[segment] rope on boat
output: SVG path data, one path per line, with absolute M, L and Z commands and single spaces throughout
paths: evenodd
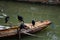
M 35 37 L 42 37 L 44 36 L 39 36 L 26 32 L 28 30 L 23 29 L 21 32 L 28 35 Z M 26 31 L 23 31 L 24 30 Z

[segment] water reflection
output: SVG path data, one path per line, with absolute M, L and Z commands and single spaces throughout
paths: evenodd
M 58 40 L 58 38 L 55 33 L 53 36 L 52 34 L 52 39 L 50 40 Z
M 51 29 L 53 29 L 51 31 L 47 32 L 48 40 L 51 40 L 49 39 L 54 40 L 58 40 L 58 35 L 57 37 L 55 30 L 56 30 L 56 26 L 53 22 L 51 25 Z
M 50 32 L 52 31 L 48 32 L 47 31 L 48 40 L 51 40 L 49 39 L 54 40 L 58 40 L 58 37 L 55 32 Z

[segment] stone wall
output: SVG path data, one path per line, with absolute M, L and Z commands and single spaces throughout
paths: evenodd
M 16 0 L 19 1 L 24 1 L 35 2 L 39 2 L 46 3 L 55 4 L 60 3 L 60 0 Z

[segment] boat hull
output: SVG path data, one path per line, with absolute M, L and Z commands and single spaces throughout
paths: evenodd
M 22 29 L 21 32 L 22 30 L 21 34 L 24 34 L 24 32 L 27 33 L 34 33 L 38 31 L 40 31 L 46 28 L 47 26 L 48 28 L 48 25 L 52 22 L 48 21 L 44 22 L 46 21 L 42 22 L 38 21 L 38 23 L 37 21 L 34 27 L 31 23 L 25 23 L 25 24 L 27 27 L 27 29 Z M 13 28 L 15 27 L 12 28 L 3 30 L 0 30 L 0 37 L 4 37 L 11 36 L 18 34 L 18 32 L 19 28 L 17 27 Z

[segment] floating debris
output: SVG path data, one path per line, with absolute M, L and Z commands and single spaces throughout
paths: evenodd
M 7 15 L 3 13 L 1 14 L 6 17 Z
M 4 18 L 4 16 L 0 16 L 0 19 Z
M 56 33 L 51 32 L 47 32 L 47 36 L 50 37 L 48 39 L 52 38 L 50 39 L 52 40 L 58 40 L 58 36 L 57 38 Z
M 53 35 L 51 40 L 58 40 L 58 38 L 55 34 Z

